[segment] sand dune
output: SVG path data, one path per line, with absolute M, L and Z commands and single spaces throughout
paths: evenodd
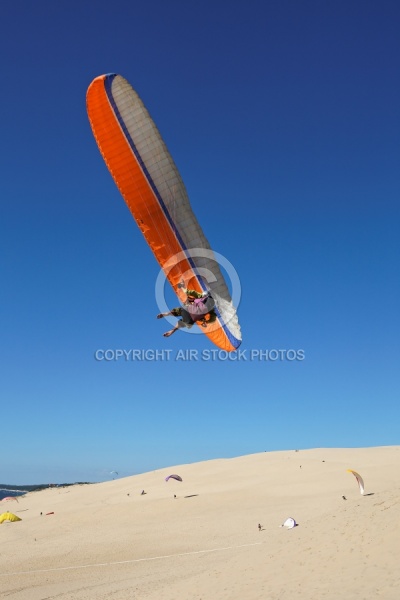
M 400 446 L 358 449 L 320 449 L 266 453 L 178 466 L 100 484 L 49 489 L 28 494 L 12 509 L 23 521 L 0 524 L 0 597 L 9 600 L 187 600 L 294 600 L 298 598 L 306 600 L 399 600 L 400 593 Z M 346 471 L 349 467 L 361 473 L 365 482 L 365 496 L 361 495 L 354 477 Z M 280 527 L 287 517 L 293 517 L 299 525 L 291 530 Z M 169 473 L 180 473 L 183 482 L 163 480 Z M 1 513 L 12 508 L 0 504 Z

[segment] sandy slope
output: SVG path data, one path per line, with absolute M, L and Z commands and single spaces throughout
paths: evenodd
M 29 494 L 16 503 L 0 503 L 2 511 L 13 510 L 23 521 L 0 524 L 0 597 L 9 600 L 173 600 L 220 600 L 224 599 L 313 600 L 400 600 L 400 446 L 362 449 L 321 449 L 267 453 L 179 466 L 101 484 L 50 489 Z M 362 474 L 366 486 L 365 495 L 361 497 L 354 477 L 345 471 L 351 467 Z M 279 527 L 289 515 L 297 520 L 298 526 L 291 530 Z M 164 481 L 164 477 L 173 472 L 180 473 L 184 482 Z

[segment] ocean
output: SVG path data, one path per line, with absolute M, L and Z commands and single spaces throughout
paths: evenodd
M 24 490 L 14 489 L 16 488 L 11 489 L 11 485 L 10 488 L 0 487 L 0 501 L 4 499 L 6 497 L 17 497 L 23 495 L 29 490 Z
M 43 489 L 49 487 L 49 484 L 27 485 L 22 486 L 18 485 L 0 484 L 0 501 L 9 496 L 12 497 L 16 497 L 21 496 L 29 492 Z
M 23 485 L 25 486 L 2 484 L 0 484 L 0 502 L 6 497 L 16 497 L 24 495 L 26 493 L 34 491 L 38 491 L 52 487 L 66 487 L 74 485 L 89 485 L 89 482 L 77 482 L 73 483 L 49 484 Z M 6 505 L 6 502 L 3 504 Z

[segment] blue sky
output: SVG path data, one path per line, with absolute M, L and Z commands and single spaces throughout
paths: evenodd
M 394 1 L 204 1 L 200 3 L 165 0 L 97 2 L 37 1 L 3 2 L 2 17 L 1 230 L 1 400 L 3 413 L 1 482 L 14 484 L 106 480 L 113 469 L 123 476 L 176 464 L 288 448 L 373 446 L 399 444 L 399 274 L 400 5 Z M 92 135 L 86 114 L 85 95 L 92 78 L 107 72 L 121 73 L 136 89 L 152 115 L 183 177 L 193 208 L 213 248 L 231 262 L 240 277 L 242 296 L 238 311 L 243 337 L 243 360 L 203 360 L 203 351 L 214 349 L 205 336 L 177 334 L 167 340 L 162 337 L 166 323 L 158 321 L 154 290 L 158 267 L 105 166 Z M 170 361 L 95 361 L 97 349 L 170 350 Z M 251 360 L 251 351 L 304 350 L 304 360 Z M 176 360 L 180 349 L 198 351 L 198 360 Z

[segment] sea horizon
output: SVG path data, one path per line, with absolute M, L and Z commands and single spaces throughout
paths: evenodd
M 40 491 L 48 488 L 55 487 L 66 487 L 76 485 L 88 484 L 90 482 L 76 482 L 72 483 L 52 484 L 45 483 L 47 484 L 17 485 L 11 484 L 0 484 L 0 501 L 7 497 L 16 497 L 21 496 L 27 493 L 35 491 Z

